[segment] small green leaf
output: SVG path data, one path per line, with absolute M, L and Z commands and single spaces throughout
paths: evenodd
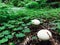
M 0 38 L 2 38 L 4 36 L 1 32 L 0 34 Z
M 16 45 L 12 42 L 10 42 L 9 45 Z
M 56 24 L 56 28 L 57 30 L 56 31 L 60 33 L 60 23 L 58 21 Z
M 20 25 L 24 27 L 27 25 L 25 24 Z
M 14 25 L 8 24 L 4 24 L 4 26 L 10 28 L 14 28 Z
M 7 28 L 14 28 L 14 25 L 11 25 Z
M 27 33 L 31 32 L 29 28 L 25 28 L 27 29 L 22 30 L 22 32 Z
M 9 19 L 8 24 L 15 24 L 16 20 L 10 20 Z
M 3 3 L 0 3 L 0 8 L 8 7 L 7 6 L 7 5 Z
M 3 35 L 7 35 L 10 34 L 10 31 L 6 30 L 2 32 Z
M 20 27 L 15 28 L 12 30 L 16 31 L 21 30 L 24 28 Z
M 52 27 L 51 30 L 56 30 L 56 27 Z
M 12 35 L 8 35 L 6 36 L 5 37 L 5 38 L 10 39 L 14 38 L 13 37 Z
M 31 25 L 31 22 L 30 22 L 26 24 L 27 26 Z
M 56 30 L 59 34 L 60 33 L 60 29 L 57 28 Z
M 29 17 L 25 17 L 22 19 L 28 20 L 31 18 Z
M 60 23 L 57 23 L 57 28 L 60 29 Z
M 6 38 L 2 38 L 0 41 L 0 43 L 4 43 L 8 41 L 8 39 Z
M 32 39 L 37 39 L 37 36 L 33 36 Z
M 0 27 L 0 31 L 4 30 L 5 28 L 5 26 L 1 26 L 3 27 Z
M 25 37 L 25 34 L 21 33 L 17 34 L 16 33 L 16 37 L 20 38 Z
M 17 32 L 13 32 L 12 35 L 15 35 L 16 33 Z
M 14 27 L 13 31 L 17 31 L 19 29 L 15 28 Z
M 21 27 L 19 27 L 21 31 L 22 29 L 24 28 L 20 26 Z
M 22 23 L 22 22 L 17 21 L 15 24 L 18 25 Z

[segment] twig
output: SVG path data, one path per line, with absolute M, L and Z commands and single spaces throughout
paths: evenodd
M 56 43 L 54 38 L 53 40 L 53 37 L 50 36 L 48 32 L 46 33 L 49 35 L 50 39 L 52 45 L 58 45 L 57 41 Z
M 27 45 L 27 42 L 28 44 L 31 40 L 31 36 L 27 37 L 26 38 L 24 41 L 24 42 L 21 43 L 20 45 Z

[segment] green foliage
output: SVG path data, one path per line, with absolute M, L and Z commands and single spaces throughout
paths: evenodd
M 1 32 L 0 34 L 0 38 L 4 37 L 4 36 Z
M 30 33 L 31 32 L 30 29 L 28 28 L 25 30 L 26 25 L 28 27 L 27 24 L 30 23 L 27 20 L 29 20 L 29 17 L 26 17 L 24 16 L 24 18 L 22 18 L 22 16 L 20 16 L 19 18 L 15 18 L 14 16 L 17 16 L 14 14 L 14 16 L 13 17 L 9 17 L 9 18 L 7 17 L 7 15 L 4 14 L 7 18 L 8 18 L 8 20 L 6 19 L 7 21 L 6 22 L 4 21 L 5 19 L 2 22 L 0 22 L 0 24 L 2 24 L 2 26 L 0 26 L 0 31 L 1 33 L 0 33 L 0 37 L 1 39 L 0 39 L 2 42 L 0 43 L 1 45 L 2 43 L 8 42 L 8 40 L 10 40 L 16 37 L 16 38 L 21 38 L 21 39 L 24 38 L 26 36 L 26 33 Z M 12 18 L 11 20 L 9 18 Z M 5 41 L 2 41 L 2 40 L 5 40 Z M 8 16 L 10 16 L 9 14 Z M 7 39 L 5 40 L 5 38 Z M 17 32 L 19 32 L 17 33 Z M 17 12 L 16 12 L 17 13 Z M 19 12 L 18 13 L 19 13 Z M 13 18 L 14 17 L 14 18 Z M 12 41 L 13 42 L 13 41 Z
M 39 4 L 36 2 L 33 1 L 28 3 L 25 5 L 25 7 L 30 8 L 39 8 Z
M 29 8 L 29 7 L 33 7 L 34 8 L 34 7 L 36 8 L 35 6 L 37 5 L 37 3 L 40 3 L 38 4 L 38 7 L 42 8 L 42 7 L 45 8 L 45 7 L 49 7 L 49 8 L 51 7 L 54 8 L 55 7 L 57 8 L 57 7 L 60 7 L 59 3 L 60 4 L 58 1 L 58 0 L 56 0 L 56 1 L 54 0 L 55 2 L 58 2 L 58 3 L 56 3 L 54 4 L 54 2 L 52 2 L 52 0 L 51 0 L 52 4 L 51 3 L 49 3 L 49 0 L 1 0 L 0 2 L 6 3 L 5 4 L 11 5 L 16 7 L 28 7 Z M 34 3 L 34 2 L 37 2 L 37 3 Z M 28 5 L 28 6 L 25 6 L 25 5 Z M 56 6 L 54 6 L 56 4 Z M 32 6 L 33 4 L 34 6 Z M 33 3 L 32 3 L 33 2 Z M 36 4 L 36 5 L 35 4 Z M 31 6 L 30 6 L 31 5 Z M 52 5 L 52 6 L 51 6 Z M 59 6 L 58 6 L 59 5 Z M 56 6 L 57 6 L 57 7 Z
M 57 31 L 59 34 L 60 32 L 60 20 L 58 19 L 59 20 L 55 20 L 51 22 L 51 26 L 52 25 L 54 26 L 50 29 Z
M 46 3 L 47 0 L 34 0 L 39 2 L 42 3 Z
M 6 30 L 1 33 L 4 35 L 9 35 L 10 33 L 10 31 Z
M 25 3 L 26 2 L 20 1 L 22 2 L 19 2 L 17 6 L 20 7 L 24 7 Z
M 12 29 L 15 31 L 22 30 L 24 28 L 21 27 L 16 28 Z
M 53 28 L 52 29 L 56 30 L 56 28 L 58 32 L 60 32 L 60 22 L 59 21 L 56 22 L 59 22 L 57 25 L 56 23 L 55 19 L 56 20 L 60 19 L 60 8 L 54 9 L 50 9 L 49 11 L 49 8 L 39 9 L 35 10 L 37 9 L 33 9 L 21 8 L 15 7 L 11 7 L 7 6 L 9 7 L 2 6 L 0 9 L 0 25 L 1 23 L 0 30 L 0 44 L 4 43 L 10 41 L 8 40 L 13 40 L 10 42 L 13 42 L 14 40 L 11 39 L 17 38 L 16 39 L 20 40 L 28 35 L 31 31 L 29 27 L 31 24 L 30 20 L 31 22 L 31 20 L 36 18 L 40 20 L 43 19 L 47 19 L 53 21 L 52 19 L 54 19 L 55 23 L 54 21 L 54 23 L 58 26 Z M 28 8 L 33 8 L 31 7 L 36 8 L 38 7 L 38 3 L 36 2 L 29 2 L 28 4 L 27 2 L 27 6 L 31 6 L 31 5 L 33 6 Z M 34 39 L 36 39 L 36 37 L 31 37 Z M 9 44 L 12 45 L 14 44 Z M 3 7 L 4 7 L 4 8 L 3 9 Z
M 0 40 L 0 44 L 3 43 L 7 42 L 9 40 L 7 38 L 3 38 Z
M 3 3 L 0 3 L 0 8 L 4 8 L 8 6 L 7 5 Z
M 5 37 L 5 38 L 10 39 L 14 38 L 13 37 L 13 35 L 8 35 L 6 36 Z
M 8 4 L 19 7 L 23 7 L 24 5 L 30 1 L 32 0 L 5 0 L 4 3 Z
M 33 36 L 32 38 L 33 40 L 37 39 L 37 36 Z
M 31 32 L 30 31 L 30 30 L 31 29 L 27 28 L 23 30 L 22 31 L 22 32 L 27 33 Z
M 16 45 L 12 42 L 10 42 L 9 45 Z
M 17 34 L 16 35 L 17 38 L 21 38 L 25 37 L 25 34 L 21 33 Z
M 3 31 L 5 28 L 5 26 L 1 26 L 3 27 L 0 27 L 0 31 Z

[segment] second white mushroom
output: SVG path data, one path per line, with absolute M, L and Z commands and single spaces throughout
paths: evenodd
M 39 25 L 41 22 L 37 19 L 33 19 L 35 20 L 31 20 L 32 24 L 37 25 Z

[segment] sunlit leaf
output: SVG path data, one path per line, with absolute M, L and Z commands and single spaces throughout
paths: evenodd
M 18 27 L 13 29 L 15 31 L 22 30 L 24 28 L 22 27 Z
M 16 33 L 16 37 L 20 38 L 25 37 L 25 34 L 21 33 L 17 34 Z
M 6 36 L 5 37 L 5 38 L 10 39 L 14 38 L 13 37 L 12 35 L 8 35 Z
M 5 26 L 1 26 L 3 27 L 0 27 L 0 31 L 4 30 L 5 28 Z
M 27 29 L 22 30 L 22 32 L 27 33 L 31 32 L 29 28 L 25 28 Z
M 33 36 L 32 39 L 37 39 L 37 36 Z
M 6 30 L 1 33 L 4 35 L 9 35 L 10 33 L 10 31 Z
M 12 42 L 10 42 L 9 45 L 16 45 Z
M 3 43 L 7 42 L 9 40 L 7 38 L 3 38 L 0 40 L 0 44 Z
M 4 36 L 1 32 L 0 34 L 0 38 L 2 38 Z

